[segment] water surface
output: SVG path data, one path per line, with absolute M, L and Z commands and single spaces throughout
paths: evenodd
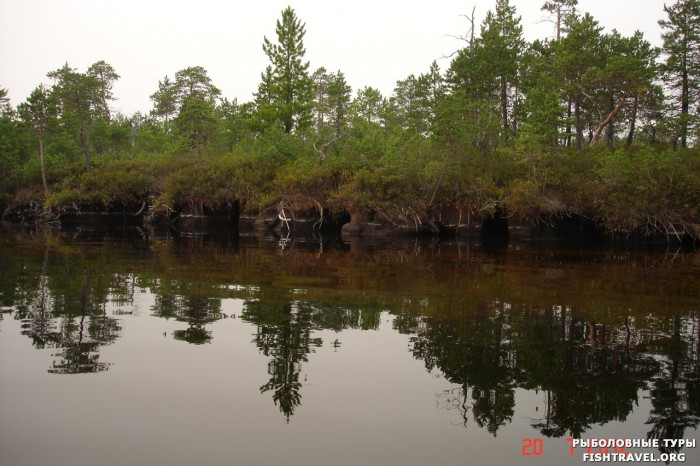
M 570 457 L 566 438 L 696 438 L 700 415 L 700 257 L 696 253 L 615 248 L 581 249 L 513 245 L 492 249 L 462 241 L 402 241 L 385 244 L 218 235 L 151 234 L 137 229 L 102 232 L 76 230 L 53 232 L 0 232 L 0 464 L 582 464 L 581 451 Z M 523 457 L 525 439 L 542 439 L 542 457 Z M 699 459 L 698 449 L 682 449 L 691 465 Z

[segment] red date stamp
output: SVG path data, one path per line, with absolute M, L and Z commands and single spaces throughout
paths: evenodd
M 523 441 L 522 452 L 522 456 L 541 456 L 543 452 L 543 442 L 541 438 L 533 438 L 535 439 L 528 438 L 524 438 Z

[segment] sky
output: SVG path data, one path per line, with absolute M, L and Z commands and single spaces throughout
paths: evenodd
M 355 92 L 365 86 L 377 87 L 385 96 L 391 95 L 397 80 L 426 72 L 435 59 L 443 71 L 450 65 L 448 56 L 465 45 L 454 36 L 465 36 L 470 25 L 465 17 L 475 8 L 476 23 L 480 25 L 489 9 L 494 9 L 495 0 L 370 1 L 252 0 L 0 0 L 0 87 L 8 90 L 13 105 L 20 104 L 39 83 L 53 84 L 46 74 L 67 64 L 81 72 L 100 59 L 109 63 L 120 76 L 113 90 L 116 99 L 111 108 L 128 116 L 138 111 L 148 113 L 152 107 L 149 97 L 157 89 L 159 80 L 189 66 L 203 66 L 224 97 L 242 103 L 252 99 L 268 60 L 262 49 L 263 37 L 275 40 L 275 24 L 284 8 L 291 6 L 306 27 L 305 46 L 311 72 L 322 66 L 329 71 L 342 71 Z M 672 4 L 676 0 L 579 0 L 579 11 L 591 13 L 608 32 L 615 28 L 625 36 L 641 30 L 653 45 L 661 46 L 659 19 L 666 18 L 663 3 Z M 554 26 L 539 9 L 545 0 L 511 0 L 522 20 L 525 38 L 530 41 L 553 36 Z

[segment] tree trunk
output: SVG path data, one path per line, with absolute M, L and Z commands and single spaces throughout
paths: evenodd
M 45 161 L 43 145 L 43 135 L 39 135 L 39 147 L 40 163 L 40 167 L 42 179 L 42 183 L 46 200 L 48 202 L 49 210 L 49 214 L 51 211 L 51 205 L 46 176 L 45 167 Z
M 86 144 L 84 122 L 84 118 L 81 106 L 81 101 L 79 93 L 76 90 L 75 95 L 76 99 L 77 109 L 79 124 L 79 138 L 82 152 L 84 156 L 86 164 L 86 171 L 89 172 L 91 168 L 90 161 L 89 153 Z
M 613 149 L 614 143 L 614 122 L 612 119 L 608 125 L 607 124 L 606 131 L 606 144 L 609 149 Z M 613 111 L 615 106 L 614 95 L 611 93 L 609 101 L 609 112 Z
M 502 77 L 501 82 L 500 96 L 501 104 L 502 120 L 504 132 L 504 139 L 506 142 L 509 138 L 510 128 L 508 124 L 507 94 L 507 86 L 506 79 Z
M 681 106 L 681 148 L 687 148 L 687 138 L 689 123 L 688 115 L 689 113 L 689 94 L 688 71 L 685 65 L 685 56 L 684 59 L 684 68 L 682 74 Z
M 474 47 L 475 25 L 475 11 L 476 7 L 473 7 L 473 10 L 470 18 L 466 18 L 470 21 L 471 26 L 470 30 L 469 47 L 470 56 L 473 51 Z
M 581 119 L 581 99 L 580 94 L 576 96 L 574 111 L 575 118 L 576 140 L 576 146 L 577 150 L 582 150 L 583 146 L 583 129 Z
M 635 92 L 634 98 L 630 120 L 630 127 L 627 138 L 626 145 L 627 147 L 631 146 L 634 137 L 636 121 L 638 108 L 638 104 L 639 94 Z
M 512 122 L 511 125 L 511 134 L 514 138 L 518 136 L 518 125 L 517 114 L 516 110 L 519 105 L 519 90 L 516 86 L 514 89 L 514 106 L 513 111 L 511 117 Z
M 630 93 L 631 89 L 629 87 L 614 109 L 610 113 L 597 127 L 594 131 L 593 136 L 591 143 L 591 146 L 595 146 L 599 140 L 600 134 L 607 125 L 611 124 L 614 119 L 624 104 Z
M 101 91 L 101 96 L 103 107 L 105 120 L 109 125 L 111 122 L 111 116 L 107 102 L 106 91 L 105 86 L 102 86 Z
M 556 31 L 556 40 L 560 42 L 561 22 L 561 18 L 562 8 L 560 5 L 557 9 Z
M 571 133 L 572 135 L 571 128 L 572 106 L 572 100 L 569 96 L 567 106 L 567 114 L 566 135 L 565 147 L 569 148 L 571 147 Z
M 86 146 L 85 134 L 84 130 L 84 126 L 81 117 L 80 121 L 79 136 L 81 146 L 81 150 L 84 156 L 86 164 L 86 171 L 89 172 L 91 168 L 89 153 Z

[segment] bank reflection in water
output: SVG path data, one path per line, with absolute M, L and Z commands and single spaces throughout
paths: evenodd
M 234 297 L 244 302 L 239 318 L 255 327 L 251 342 L 267 360 L 268 381 L 258 389 L 270 396 L 287 423 L 302 405 L 302 369 L 317 349 L 329 345 L 340 346 L 344 329 L 378 330 L 382 311 L 393 314 L 395 330 L 410 337 L 409 351 L 431 371 L 439 374 L 456 387 L 438 394 L 438 407 L 458 411 L 464 427 L 474 424 L 495 436 L 514 419 L 517 389 L 537 391 L 545 402 L 530 426 L 546 437 L 582 436 L 594 426 L 627 419 L 647 389 L 652 408 L 647 419 L 650 438 L 682 438 L 700 423 L 699 356 L 699 328 L 697 280 L 658 266 L 659 256 L 634 258 L 636 264 L 648 264 L 653 274 L 618 264 L 616 258 L 583 255 L 584 265 L 543 254 L 532 257 L 467 253 L 425 245 L 351 254 L 341 249 L 280 251 L 253 242 L 235 242 L 235 247 L 204 241 L 155 239 L 137 242 L 77 244 L 66 238 L 25 239 L 5 237 L 2 250 L 4 269 L 0 297 L 36 348 L 54 349 L 48 372 L 66 374 L 106 371 L 111 364 L 100 359 L 100 349 L 122 337 L 119 317 L 139 309 L 133 294 L 150 293 L 153 297 L 149 315 L 185 324 L 172 334 L 175 339 L 196 345 L 215 344 L 210 326 L 224 317 L 221 300 Z M 335 342 L 325 341 L 316 335 L 325 329 L 339 332 Z M 635 291 L 620 292 L 630 281 L 637 281 Z M 605 273 L 609 282 L 601 285 L 598 275 Z
M 546 402 L 541 418 L 533 420 L 532 426 L 548 437 L 581 436 L 594 425 L 625 420 L 638 403 L 640 389 L 649 388 L 653 408 L 648 419 L 650 438 L 683 439 L 689 429 L 699 425 L 698 314 L 649 317 L 642 323 L 624 316 L 620 325 L 614 325 L 573 317 L 570 309 L 557 308 L 545 311 L 517 310 L 506 304 L 495 303 L 492 310 L 480 314 L 451 317 L 425 317 L 400 321 L 402 331 L 416 334 L 411 338 L 413 355 L 424 361 L 428 371 L 439 370 L 450 382 L 461 385 L 460 389 L 447 391 L 440 395 L 440 406 L 459 410 L 465 426 L 471 417 L 478 426 L 494 434 L 512 418 L 515 388 L 543 391 Z
M 100 360 L 100 347 L 113 343 L 119 337 L 121 329 L 116 319 L 107 315 L 106 306 L 110 298 L 102 283 L 95 284 L 93 269 L 80 265 L 76 267 L 61 265 L 59 274 L 55 272 L 60 268 L 50 263 L 50 246 L 44 248 L 43 258 L 40 269 L 36 263 L 24 269 L 17 277 L 20 281 L 12 294 L 3 289 L 3 294 L 15 295 L 14 306 L 15 310 L 14 317 L 21 321 L 22 334 L 30 338 L 34 347 L 38 349 L 53 349 L 52 362 L 47 372 L 57 374 L 75 374 L 101 372 L 109 369 L 110 363 Z M 21 270 L 10 266 L 9 272 Z

